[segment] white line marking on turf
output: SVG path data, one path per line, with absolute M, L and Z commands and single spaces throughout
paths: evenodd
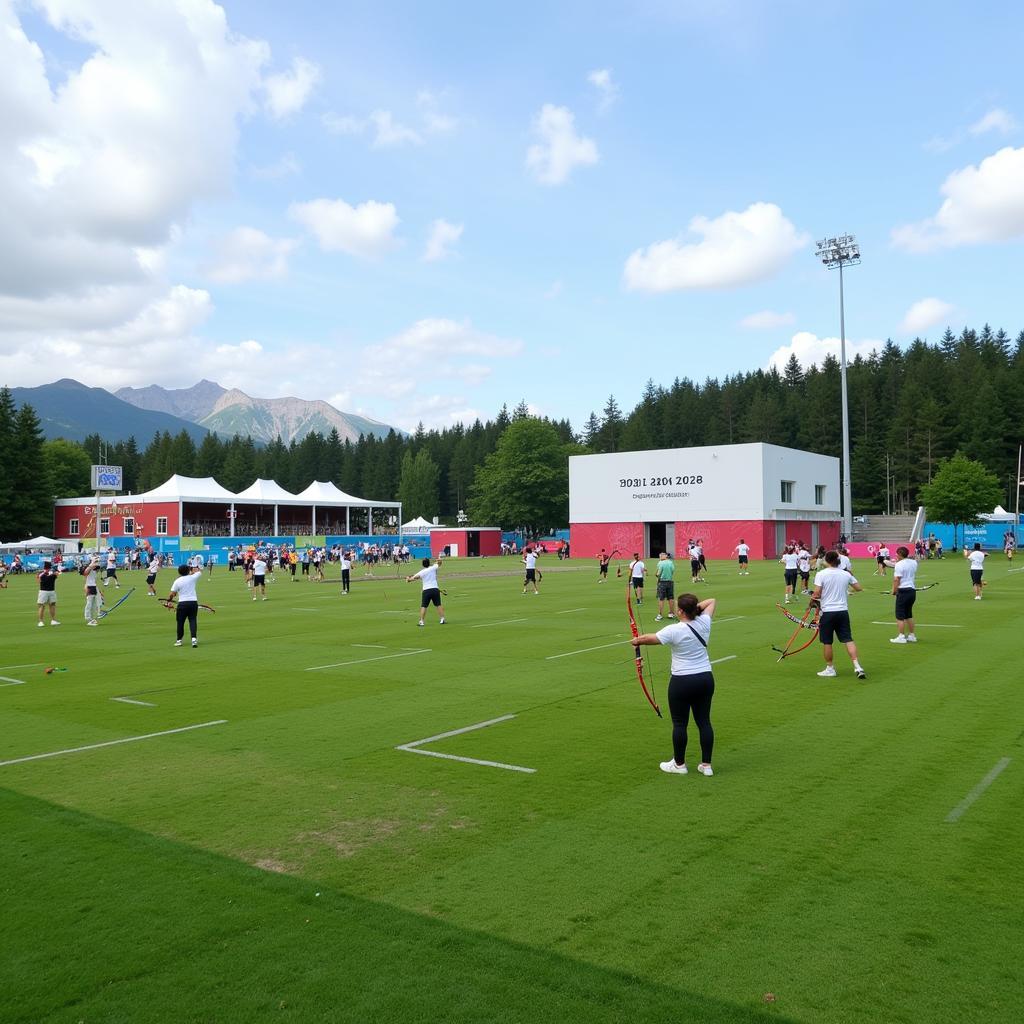
M 567 614 L 577 612 L 581 612 L 586 610 L 586 608 L 573 608 L 575 609 L 570 609 L 558 611 L 554 614 Z
M 709 661 L 712 665 L 730 660 L 735 660 L 738 656 L 734 655 L 732 655 Z
M 397 746 L 395 749 L 459 762 L 491 767 L 531 774 L 536 773 L 536 769 L 493 761 L 477 759 L 421 749 L 426 744 L 488 727 L 515 718 L 515 714 L 508 714 L 500 717 L 439 734 L 420 740 Z
M 736 621 L 747 618 L 744 616 L 733 616 L 714 620 L 715 624 L 720 625 L 727 622 Z
M 945 823 L 955 823 L 981 796 L 1011 762 L 1011 758 L 1003 756 L 988 773 L 945 818 Z
M 113 701 L 136 705 L 151 707 L 155 707 L 156 705 L 152 703 L 125 697 L 114 697 L 109 699 Z
M 630 640 L 623 640 L 612 643 L 598 646 L 550 656 L 547 656 L 545 660 L 552 660 L 603 649 L 624 644 L 628 644 Z
M 1012 568 L 1007 570 L 1008 573 L 1012 573 L 1017 572 L 1024 571 L 1024 567 L 1020 567 L 1016 568 Z
M 23 663 L 25 664 L 7 665 L 0 666 L 0 670 L 16 669 L 26 667 L 38 667 L 47 663 Z
M 414 650 L 407 650 L 402 653 L 359 659 L 307 668 L 305 671 L 315 671 L 364 663 L 405 657 L 423 653 L 430 653 L 430 649 L 418 649 Z
M 162 736 L 176 734 L 223 724 L 227 724 L 227 720 L 216 720 L 212 721 L 138 736 L 130 737 L 51 752 L 7 760 L 0 762 L 0 767 L 4 766 L 60 756 L 90 750 L 139 741 Z
M 295 607 L 291 610 L 299 612 L 318 612 L 322 609 L 314 608 L 305 608 Z
M 26 681 L 10 678 L 11 677 L 0 676 L 0 686 L 26 685 Z
M 358 648 L 385 649 L 387 649 L 386 645 L 368 644 L 352 644 L 351 646 Z
M 501 620 L 493 622 L 472 625 L 470 628 L 482 628 L 502 624 L 519 623 L 517 622 L 529 621 L 525 618 L 515 618 L 517 619 Z
M 918 626 L 930 628 L 963 628 L 963 626 L 958 624 L 917 623 Z M 895 621 L 881 621 L 872 620 L 871 624 L 891 626 L 895 625 Z

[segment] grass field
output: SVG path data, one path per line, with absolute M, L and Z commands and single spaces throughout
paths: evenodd
M 0 1022 L 306 1022 L 422 1020 L 452 1022 L 1005 1022 L 1022 1020 L 1024 690 L 1019 651 L 1024 576 L 991 556 L 985 600 L 974 602 L 962 558 L 922 565 L 918 581 L 942 583 L 918 597 L 918 645 L 889 645 L 892 603 L 866 563 L 855 566 L 866 588 L 850 605 L 867 681 L 855 681 L 844 652 L 837 655 L 838 679 L 821 680 L 818 645 L 779 665 L 770 647 L 791 632 L 778 610 L 782 567 L 757 563 L 748 578 L 717 562 L 700 594 L 720 599 L 711 645 L 717 679 L 715 777 L 663 775 L 657 764 L 671 755 L 669 722 L 657 720 L 638 687 L 628 644 L 623 579 L 599 587 L 593 564 L 546 565 L 541 596 L 523 596 L 511 559 L 444 565 L 447 625 L 416 629 L 419 585 L 355 574 L 352 595 L 342 598 L 336 584 L 274 583 L 266 603 L 250 601 L 240 573 L 203 578 L 199 649 L 173 648 L 173 615 L 144 594 L 143 574 L 124 574 L 139 590 L 95 630 L 84 627 L 78 576 L 58 582 L 60 628 L 35 629 L 34 578 L 15 579 L 0 595 L 0 855 L 3 864 L 0 942 Z M 668 652 L 648 647 L 657 698 L 665 705 Z M 404 750 L 399 747 L 502 717 L 503 721 Z M 528 772 L 415 753 L 416 749 L 535 770 Z M 639 610 L 645 630 L 655 630 L 652 592 Z

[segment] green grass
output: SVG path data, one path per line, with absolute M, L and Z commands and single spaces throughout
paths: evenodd
M 891 604 L 866 562 L 857 567 L 868 592 L 852 598 L 854 630 L 869 679 L 858 683 L 841 653 L 838 680 L 820 680 L 817 645 L 780 665 L 770 648 L 790 633 L 778 610 L 782 567 L 760 564 L 741 579 L 730 565 L 713 563 L 706 593 L 718 597 L 720 619 L 711 637 L 717 677 L 715 778 L 665 776 L 656 765 L 671 754 L 668 722 L 657 720 L 638 688 L 626 636 L 623 580 L 598 586 L 592 564 L 547 565 L 541 597 L 523 596 L 509 560 L 445 564 L 447 625 L 416 629 L 419 585 L 354 575 L 353 595 L 342 599 L 336 585 L 274 583 L 267 603 L 251 602 L 239 575 L 220 570 L 199 589 L 218 614 L 200 616 L 200 649 L 173 649 L 173 616 L 139 590 L 97 629 L 84 628 L 77 576 L 59 581 L 61 628 L 34 628 L 34 579 L 17 579 L 0 596 L 1 675 L 26 683 L 0 688 L 0 761 L 225 719 L 225 725 L 0 767 L 0 1022 L 20 1022 L 482 1021 L 991 1022 L 1020 1020 L 1023 697 L 1017 650 L 1024 578 L 993 556 L 984 602 L 973 602 L 962 559 L 922 565 L 919 579 L 942 584 L 918 597 L 919 645 L 889 645 Z M 511 713 L 514 719 L 430 744 L 432 751 L 535 768 L 534 775 L 419 755 L 395 747 Z M 954 824 L 944 819 L 1003 757 L 1011 763 Z M 668 652 L 648 648 L 657 697 L 665 704 Z M 308 667 L 404 653 L 426 652 L 315 671 Z M 656 629 L 651 593 L 640 611 L 645 629 Z M 117 695 L 150 702 L 153 707 L 112 702 Z

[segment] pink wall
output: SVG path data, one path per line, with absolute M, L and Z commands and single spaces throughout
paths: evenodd
M 573 559 L 599 557 L 602 547 L 609 553 L 618 549 L 624 558 L 630 558 L 635 551 L 639 551 L 643 542 L 643 529 L 641 524 L 627 523 L 606 523 L 604 524 L 571 524 L 570 529 L 570 550 Z
M 752 520 L 734 520 L 730 521 L 682 521 L 674 523 L 674 556 L 685 557 L 686 542 L 690 538 L 702 540 L 706 556 L 715 559 L 735 558 L 734 549 L 742 537 L 751 548 L 750 557 L 756 559 L 774 556 L 774 523 Z M 627 557 L 643 547 L 643 525 L 638 523 L 607 523 L 603 524 L 572 524 L 570 530 L 570 539 L 573 558 L 597 558 L 602 547 L 610 552 L 617 548 Z
M 825 522 L 819 523 L 819 544 L 823 545 L 828 549 L 833 549 L 838 542 L 839 535 L 841 531 L 841 523 L 837 521 L 833 522 Z
M 501 529 L 494 528 L 473 531 L 456 529 L 452 530 L 430 530 L 431 555 L 437 557 L 441 555 L 445 546 L 451 544 L 458 544 L 459 557 L 467 557 L 468 547 L 468 532 L 475 532 L 479 534 L 480 556 L 501 555 Z

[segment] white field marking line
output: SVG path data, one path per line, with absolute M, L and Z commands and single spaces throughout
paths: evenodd
M 407 650 L 402 653 L 371 657 L 324 665 L 311 667 L 303 670 L 309 672 L 364 663 L 405 657 L 423 653 L 430 653 L 432 649 L 415 649 L 413 650 Z
M 630 640 L 621 640 L 610 644 L 601 645 L 594 647 L 564 653 L 546 657 L 545 660 L 552 660 L 603 649 L 611 647 L 630 643 Z
M 128 743 L 225 724 L 229 720 L 215 720 L 207 722 L 138 736 L 130 737 L 51 752 L 7 760 L 0 762 L 0 767 L 10 765 L 55 757 L 90 750 Z
M 917 625 L 928 628 L 963 628 L 963 626 L 958 624 L 919 623 Z M 896 625 L 895 621 L 888 621 L 872 620 L 871 624 L 892 626 Z
M 386 645 L 368 644 L 352 644 L 351 646 L 358 648 L 387 649 Z
M 293 607 L 291 610 L 299 612 L 318 612 L 322 609 L 314 608 L 305 608 Z
M 484 628 L 501 624 L 508 624 L 528 621 L 528 618 L 514 618 L 516 619 L 502 620 L 492 622 L 472 625 L 470 628 Z
M 984 793 L 988 788 L 1011 762 L 1011 758 L 1003 756 L 986 775 L 945 818 L 945 823 L 955 823 Z
M 710 663 L 712 665 L 727 661 L 736 659 L 739 656 L 735 655 L 730 655 L 717 659 L 711 660 Z
M 113 697 L 109 700 L 129 704 L 150 707 L 158 706 L 152 703 L 125 697 Z
M 466 763 L 498 768 L 530 774 L 536 773 L 536 769 L 493 761 L 477 759 L 421 749 L 426 744 L 488 727 L 515 718 L 516 714 L 510 714 L 439 734 L 420 740 L 398 746 L 394 749 L 445 759 Z
M 0 676 L 0 686 L 26 685 L 26 681 L 10 678 L 11 677 Z
M 745 616 L 732 616 L 734 617 L 729 617 L 718 619 L 713 620 L 716 625 L 720 625 L 727 622 L 736 621 L 747 618 Z
M 40 666 L 47 663 L 24 663 L 26 664 L 8 665 L 0 666 L 0 670 L 14 669 L 18 668 L 29 667 L 35 667 Z
M 1024 571 L 1024 567 L 1020 567 L 1016 568 L 1012 568 L 1007 570 L 1008 573 L 1012 573 L 1017 572 Z
M 581 612 L 587 610 L 586 608 L 575 608 L 555 612 L 555 614 L 567 614 L 577 612 Z

